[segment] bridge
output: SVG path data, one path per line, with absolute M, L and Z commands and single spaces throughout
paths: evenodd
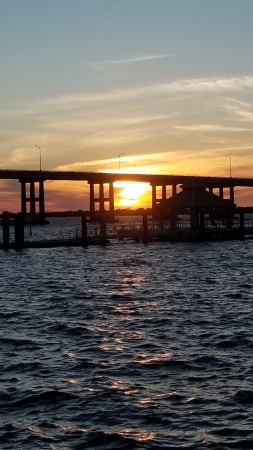
M 216 177 L 210 176 L 199 176 L 155 174 L 136 174 L 70 171 L 25 170 L 0 170 L 0 179 L 15 179 L 19 181 L 21 186 L 21 211 L 25 217 L 28 213 L 34 221 L 38 220 L 42 224 L 45 220 L 45 200 L 44 183 L 49 180 L 60 181 L 85 181 L 89 184 L 90 190 L 90 217 L 95 220 L 98 215 L 105 214 L 112 220 L 114 217 L 114 182 L 119 181 L 146 182 L 150 184 L 152 188 L 152 209 L 160 202 L 167 199 L 167 187 L 171 187 L 171 196 L 175 195 L 179 185 L 206 187 L 211 193 L 215 189 L 219 188 L 219 196 L 223 199 L 223 190 L 228 187 L 230 194 L 230 200 L 234 202 L 234 189 L 237 187 L 253 187 L 253 178 Z M 39 187 L 37 196 L 35 194 L 35 185 Z M 157 187 L 161 192 L 160 197 L 158 196 Z

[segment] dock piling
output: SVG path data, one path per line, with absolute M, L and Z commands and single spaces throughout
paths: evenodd
M 82 242 L 83 246 L 86 246 L 87 244 L 87 223 L 86 216 L 84 213 L 81 218 L 82 235 Z
M 107 244 L 107 240 L 106 223 L 106 219 L 105 214 L 101 214 L 100 217 L 100 243 L 101 245 L 105 245 Z
M 23 246 L 21 245 L 24 244 L 24 218 L 22 213 L 17 213 L 14 218 L 15 236 L 15 248 L 17 249 Z
M 244 216 L 244 212 L 240 212 L 240 223 L 239 223 L 240 237 L 243 239 L 245 236 L 245 229 Z
M 143 227 L 142 242 L 144 243 L 148 243 L 148 218 L 147 214 L 143 214 Z
M 4 211 L 2 216 L 3 234 L 3 244 L 5 248 L 8 248 L 10 240 L 10 230 L 9 228 L 10 224 L 10 220 L 9 213 L 8 211 Z

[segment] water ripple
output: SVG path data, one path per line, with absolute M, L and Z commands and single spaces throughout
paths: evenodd
M 253 448 L 252 420 L 253 408 L 252 376 L 253 372 L 252 354 L 253 338 L 251 261 L 253 254 L 252 241 L 212 243 L 159 243 L 151 245 L 116 243 L 106 248 L 36 249 L 0 254 L 3 282 L 1 286 L 0 339 L 2 351 L 0 355 L 1 373 L 0 407 L 2 412 L 0 427 L 1 449 L 21 450 L 48 449 L 154 450 L 165 449 L 224 450 Z

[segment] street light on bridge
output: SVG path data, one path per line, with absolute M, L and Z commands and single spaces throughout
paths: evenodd
M 122 153 L 120 153 L 119 156 L 119 171 L 120 169 L 120 159 L 123 154 L 124 156 L 124 152 Z
M 39 162 L 40 172 L 41 170 L 41 149 L 39 145 L 35 145 L 35 148 L 36 146 L 39 150 Z
M 227 157 L 230 159 L 230 177 L 232 177 L 232 157 L 227 155 L 224 156 Z

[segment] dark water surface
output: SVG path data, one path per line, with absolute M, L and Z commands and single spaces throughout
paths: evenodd
M 127 242 L 116 242 L 107 247 L 36 249 L 1 251 L 0 256 L 1 283 L 0 336 L 1 347 L 0 360 L 0 412 L 1 416 L 0 449 L 98 449 L 102 450 L 161 449 L 253 449 L 253 241 L 241 241 L 202 243 L 155 243 L 147 245 Z

